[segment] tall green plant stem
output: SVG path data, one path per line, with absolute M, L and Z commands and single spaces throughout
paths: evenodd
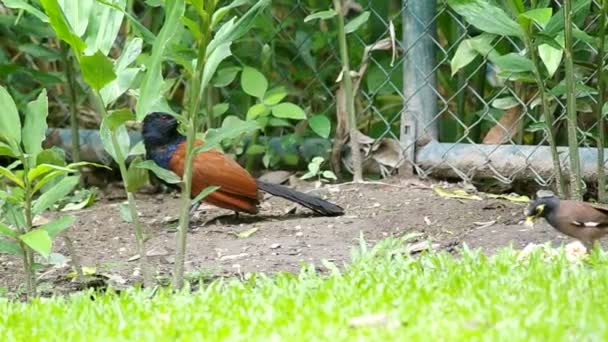
M 604 168 L 605 125 L 603 113 L 603 109 L 605 101 L 605 94 L 606 88 L 604 74 L 605 42 L 604 42 L 606 31 L 606 16 L 608 13 L 608 0 L 603 0 L 600 10 L 600 25 L 598 37 L 599 41 L 597 60 L 598 90 L 597 105 L 596 109 L 597 113 L 598 129 L 598 140 L 597 144 L 598 156 L 598 167 L 597 171 L 598 179 L 598 200 L 601 202 L 606 203 L 608 199 L 606 192 L 606 180 Z
M 137 210 L 136 203 L 133 193 L 129 189 L 128 170 L 126 166 L 126 157 L 122 153 L 115 131 L 111 130 L 111 142 L 112 144 L 123 183 L 124 190 L 127 196 L 128 207 L 132 223 L 134 225 L 138 251 L 140 258 L 140 266 L 142 271 L 144 282 L 144 286 L 149 287 L 153 285 L 152 276 L 150 267 L 147 256 L 144 236 L 142 227 Z M 103 113 L 104 118 L 108 116 L 108 114 L 102 100 L 101 94 L 97 90 L 96 95 L 101 105 L 100 107 Z
M 198 113 L 200 105 L 200 100 L 205 94 L 205 89 L 202 87 L 201 82 L 206 62 L 206 51 L 211 37 L 210 16 L 215 10 L 216 1 L 212 0 L 204 0 L 203 3 L 204 12 L 198 14 L 201 16 L 200 27 L 203 34 L 198 44 L 198 54 L 195 72 L 190 83 L 190 88 L 188 93 L 190 97 L 189 109 L 186 113 L 186 150 L 184 171 L 182 179 L 181 209 L 177 239 L 177 248 L 173 276 L 173 286 L 178 289 L 183 287 L 184 279 L 184 268 L 187 243 L 187 235 L 190 219 L 189 215 L 190 211 L 192 179 L 192 167 L 194 155 L 194 144 L 198 127 Z
M 34 265 L 34 256 L 31 248 L 23 243 L 21 243 L 22 250 L 24 251 L 24 264 L 26 272 L 26 286 L 28 297 L 32 298 L 36 296 L 36 281 L 33 267 Z M 25 201 L 24 205 L 25 223 L 25 229 L 23 233 L 27 233 L 31 231 L 33 226 L 33 220 L 32 205 L 33 201 L 32 194 L 32 187 L 28 177 L 23 177 L 25 188 Z M 29 174 L 29 165 L 26 160 L 22 160 L 24 167 L 24 175 Z
M 549 143 L 553 162 L 553 167 L 555 171 L 555 175 L 557 186 L 557 192 L 560 197 L 565 195 L 565 185 L 558 152 L 556 144 L 555 132 L 553 126 L 554 118 L 551 112 L 546 92 L 545 84 L 540 72 L 541 68 L 539 58 L 533 44 L 530 32 L 525 32 L 524 41 L 527 51 L 529 51 L 534 67 L 533 71 L 540 94 L 542 105 L 543 115 L 545 122 L 545 127 L 547 134 L 547 139 Z
M 66 88 L 69 101 L 71 135 L 72 153 L 72 162 L 80 162 L 80 149 L 79 128 L 77 106 L 76 81 L 75 78 L 74 66 L 69 56 L 69 47 L 66 43 L 62 42 L 64 68 L 67 81 Z
M 340 51 L 340 55 L 342 64 L 342 79 L 344 90 L 349 127 L 350 143 L 352 160 L 354 172 L 353 181 L 356 182 L 363 182 L 362 171 L 361 155 L 358 141 L 354 99 L 352 79 L 350 73 L 349 58 L 347 46 L 344 17 L 341 0 L 333 0 L 334 8 L 337 13 L 338 27 L 338 35 Z
M 572 33 L 572 0 L 564 0 L 564 7 L 565 43 L 564 55 L 565 65 L 567 112 L 568 136 L 568 140 L 570 160 L 570 192 L 571 198 L 578 200 L 582 199 L 582 183 L 580 171 L 580 161 L 578 148 L 577 127 L 576 95 L 574 69 L 572 51 L 573 40 Z

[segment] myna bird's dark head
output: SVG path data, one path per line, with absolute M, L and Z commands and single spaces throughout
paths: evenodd
M 142 135 L 146 149 L 159 146 L 167 145 L 172 143 L 181 136 L 178 130 L 178 120 L 173 116 L 167 113 L 159 112 L 153 112 L 144 117 L 142 128 Z
M 539 218 L 542 217 L 546 218 L 554 212 L 559 206 L 560 201 L 558 197 L 554 196 L 550 196 L 546 197 L 540 197 L 530 202 L 525 211 L 526 219 L 526 225 L 533 226 L 533 222 Z

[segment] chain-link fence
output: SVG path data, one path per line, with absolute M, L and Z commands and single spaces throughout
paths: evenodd
M 366 170 L 385 175 L 412 170 L 422 176 L 454 177 L 469 180 L 478 177 L 492 177 L 506 184 L 518 179 L 534 180 L 541 185 L 547 185 L 554 181 L 555 174 L 545 131 L 538 85 L 523 72 L 506 74 L 492 62 L 491 54 L 526 54 L 523 39 L 500 35 L 488 42 L 491 48 L 486 55 L 468 57 L 461 49 L 478 42 L 483 33 L 464 19 L 443 0 L 404 0 L 399 1 L 353 1 L 349 2 L 347 17 L 352 18 L 368 10 L 370 14 L 368 27 L 353 33 L 348 40 L 351 66 L 358 89 L 356 96 L 356 107 Z M 308 1 L 274 1 L 272 11 L 272 29 L 263 36 L 255 35 L 254 40 L 260 49 L 267 44 L 285 53 L 289 58 L 273 64 L 276 77 L 298 85 L 302 90 L 301 103 L 314 111 L 333 115 L 340 110 L 339 85 L 335 80 L 340 70 L 340 62 L 335 35 L 324 41 L 314 30 L 326 34 L 331 31 L 323 22 L 307 28 L 295 23 L 311 13 Z M 594 179 L 596 172 L 596 138 L 598 131 L 595 110 L 597 101 L 596 74 L 597 43 L 588 33 L 597 31 L 599 7 L 596 1 L 587 2 L 587 10 L 582 18 L 575 18 L 579 25 L 575 32 L 578 128 L 583 178 Z M 559 53 L 558 49 L 542 48 L 539 55 L 550 75 L 545 78 L 550 109 L 553 115 L 562 166 L 567 174 L 569 160 L 566 145 L 566 109 L 563 58 L 550 55 Z M 385 48 L 373 48 L 375 43 L 391 36 L 391 25 L 394 29 L 396 54 Z M 452 72 L 462 54 L 471 61 L 456 72 Z M 550 4 L 554 14 L 561 10 L 561 1 Z M 348 155 L 342 161 L 349 162 Z

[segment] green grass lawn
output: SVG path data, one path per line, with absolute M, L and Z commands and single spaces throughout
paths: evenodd
M 564 255 L 550 256 L 540 250 L 522 260 L 514 250 L 506 249 L 491 257 L 464 249 L 458 258 L 445 253 L 428 254 L 413 258 L 403 255 L 400 240 L 386 240 L 370 250 L 356 249 L 353 264 L 338 269 L 329 263 L 324 265 L 334 270 L 328 275 L 319 275 L 310 267 L 304 267 L 300 274 L 256 275 L 245 281 L 218 281 L 193 293 L 185 292 L 173 294 L 165 290 L 157 291 L 152 297 L 150 291 L 130 290 L 119 295 L 82 293 L 63 298 L 37 299 L 28 304 L 0 299 L 0 333 L 5 341 L 59 340 L 64 341 L 118 340 L 127 341 L 214 341 L 219 340 L 298 341 L 341 340 L 460 341 L 464 340 L 543 341 L 575 341 L 608 340 L 608 257 L 596 252 L 582 261 L 571 263 Z M 374 325 L 366 316 L 379 314 L 386 316 Z M 364 322 L 352 327 L 355 318 Z

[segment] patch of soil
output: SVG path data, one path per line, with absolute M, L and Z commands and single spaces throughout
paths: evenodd
M 438 249 L 452 250 L 456 246 L 466 243 L 470 248 L 480 248 L 489 253 L 510 244 L 517 249 L 531 242 L 542 243 L 550 240 L 557 244 L 566 240 L 545 223 L 540 223 L 533 229 L 521 226 L 524 205 L 496 199 L 486 199 L 482 201 L 441 198 L 431 190 L 430 184 L 415 180 L 393 179 L 384 185 L 378 183 L 358 185 L 348 184 L 324 187 L 310 192 L 328 199 L 344 207 L 346 212 L 345 216 L 332 218 L 312 216 L 308 210 L 276 197 L 269 197 L 263 203 L 258 216 L 241 215 L 237 218 L 231 212 L 203 205 L 192 219 L 198 221 L 189 234 L 186 271 L 216 276 L 227 276 L 250 272 L 298 271 L 303 261 L 320 265 L 320 260 L 325 259 L 341 264 L 349 262 L 352 247 L 357 244 L 361 233 L 370 245 L 391 235 L 397 237 L 414 232 L 423 234 L 416 240 L 423 241 L 429 239 L 438 244 Z M 133 227 L 122 221 L 117 208 L 123 200 L 120 189 L 107 192 L 101 201 L 90 208 L 71 213 L 79 218 L 69 233 L 84 266 L 95 268 L 96 272 L 109 276 L 116 285 L 129 285 L 141 280 Z M 179 201 L 176 194 L 142 195 L 138 195 L 138 209 L 146 230 L 148 253 L 159 279 L 168 278 L 172 269 Z M 0 255 L 0 287 L 8 288 L 11 292 L 17 291 L 23 280 L 20 261 L 12 256 Z M 77 288 L 65 278 L 68 268 L 48 267 L 40 271 L 43 287 L 50 291 L 59 287 L 69 291 Z M 68 256 L 69 252 L 63 240 L 58 238 L 54 247 L 55 252 Z M 210 221 L 201 228 L 199 222 Z M 241 236 L 244 232 L 251 234 L 245 237 Z

